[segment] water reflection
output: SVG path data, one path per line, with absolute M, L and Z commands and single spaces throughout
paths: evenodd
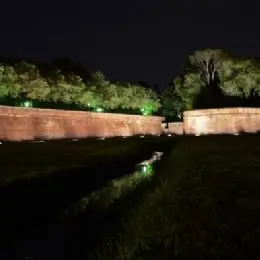
M 161 159 L 163 152 L 154 152 L 153 156 L 149 160 L 141 162 L 140 164 L 136 165 L 136 170 L 130 175 L 125 176 L 111 181 L 104 187 L 92 193 L 87 197 L 85 197 L 76 202 L 72 208 L 66 212 L 66 215 L 75 214 L 85 211 L 87 207 L 92 206 L 99 208 L 101 210 L 105 210 L 118 199 L 131 191 L 135 189 L 135 187 L 151 177 L 154 173 L 153 164 L 157 161 Z

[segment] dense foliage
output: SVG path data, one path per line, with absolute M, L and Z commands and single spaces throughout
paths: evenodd
M 160 102 L 157 94 L 153 91 L 137 84 L 131 84 L 113 83 L 109 82 L 101 72 L 94 73 L 90 79 L 85 80 L 80 76 L 73 73 L 65 73 L 57 69 L 51 69 L 43 76 L 39 69 L 36 65 L 26 62 L 19 62 L 14 65 L 0 64 L 0 99 L 2 104 L 29 106 L 57 108 L 57 107 L 99 111 L 124 111 L 124 113 L 136 113 L 140 112 L 145 115 L 149 115 L 158 110 L 160 106 Z
M 89 76 L 85 73 L 83 68 L 75 66 L 68 61 L 59 60 L 55 63 L 58 67 L 49 67 L 43 71 L 40 64 L 32 62 L 13 62 L 0 64 L 0 104 L 9 105 L 82 110 L 113 112 L 118 113 L 128 113 L 149 115 L 160 112 L 170 120 L 181 120 L 183 111 L 192 109 L 243 106 L 260 106 L 260 64 L 258 60 L 254 59 L 237 58 L 221 50 L 208 49 L 196 51 L 188 57 L 188 62 L 182 74 L 175 78 L 162 94 L 161 101 L 155 91 L 148 88 L 146 83 L 141 83 L 134 84 L 108 81 L 100 71 Z
M 178 118 L 175 116 L 181 114 L 184 110 L 204 108 L 211 108 L 233 106 L 260 106 L 260 70 L 259 61 L 252 59 L 243 59 L 234 57 L 220 50 L 205 49 L 205 50 L 195 51 L 189 58 L 189 63 L 182 75 L 175 78 L 172 84 L 167 87 L 162 96 L 162 110 L 164 115 L 169 118 Z

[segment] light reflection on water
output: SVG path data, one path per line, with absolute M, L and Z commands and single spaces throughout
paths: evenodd
M 73 207 L 65 212 L 66 215 L 75 214 L 82 212 L 89 206 L 93 206 L 97 207 L 102 210 L 105 210 L 118 199 L 122 196 L 126 195 L 126 194 L 135 189 L 135 187 L 151 177 L 154 173 L 153 164 L 157 161 L 161 159 L 163 152 L 154 152 L 153 156 L 148 160 L 144 161 L 136 166 L 136 171 L 129 175 L 119 178 L 112 180 L 104 187 L 92 193 L 87 197 L 82 198 L 73 205 Z

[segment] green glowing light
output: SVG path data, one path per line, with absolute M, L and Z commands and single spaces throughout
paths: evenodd
M 147 106 L 143 108 L 141 108 L 141 113 L 146 116 L 148 115 L 152 115 L 152 109 L 151 109 Z
M 96 112 L 102 112 L 104 110 L 101 108 L 96 108 Z
M 141 166 L 141 171 L 143 174 L 147 174 L 148 175 L 152 173 L 153 171 L 153 169 L 152 164 L 145 164 Z
M 21 106 L 24 107 L 33 107 L 33 103 L 30 101 L 25 101 L 21 103 Z

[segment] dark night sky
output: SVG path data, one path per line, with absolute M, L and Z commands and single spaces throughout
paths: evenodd
M 66 1 L 58 0 L 23 0 L 16 3 L 12 1 L 4 1 L 6 6 L 1 5 L 1 13 L 0 17 L 1 27 L 0 55 L 11 56 L 16 56 L 45 61 L 50 61 L 60 57 L 68 57 L 75 61 L 80 63 L 90 70 L 100 69 L 110 79 L 137 81 L 145 81 L 152 85 L 157 83 L 162 87 L 168 84 L 171 79 L 179 73 L 185 58 L 195 49 L 211 47 L 225 48 L 233 51 L 237 54 L 260 56 L 260 40 L 259 33 L 260 29 L 259 6 L 249 1 L 227 0 L 212 1 L 208 0 L 156 0 L 98 0 L 93 1 L 83 0 Z

